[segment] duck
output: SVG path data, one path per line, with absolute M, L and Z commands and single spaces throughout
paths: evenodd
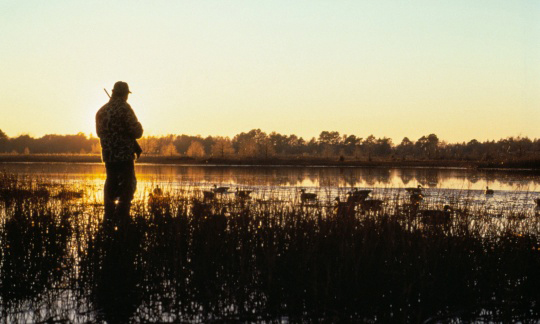
M 239 188 L 236 188 L 236 190 L 235 194 L 237 198 L 242 199 L 250 199 L 250 193 L 253 191 L 245 190 L 239 190 Z
M 335 198 L 335 202 L 334 211 L 335 215 L 338 216 L 343 217 L 354 216 L 354 203 L 349 202 L 349 201 L 345 202 L 341 202 L 340 198 L 339 196 Z
M 534 200 L 536 204 L 536 207 L 539 208 L 540 208 L 540 198 L 537 198 L 535 199 Z
M 424 224 L 433 226 L 440 225 L 447 225 L 451 219 L 451 213 L 452 209 L 449 205 L 445 205 L 442 210 L 435 209 L 431 210 L 422 210 L 419 212 L 421 216 L 421 220 Z
M 415 204 L 417 205 L 422 201 L 424 197 L 422 193 L 414 193 L 412 194 L 411 194 L 409 199 L 411 204 Z
M 303 203 L 307 201 L 313 201 L 317 200 L 317 194 L 313 193 L 306 193 L 306 189 L 302 189 L 300 190 L 301 194 L 300 199 L 301 197 L 301 202 Z
M 356 187 L 353 191 L 349 191 L 347 194 L 348 196 L 347 201 L 350 202 L 354 202 L 358 203 L 363 200 L 364 200 L 368 197 L 372 190 L 358 190 Z
M 229 189 L 229 187 L 218 187 L 216 186 L 218 185 L 214 184 L 212 191 L 217 194 L 220 194 L 227 193 Z
M 405 189 L 406 191 L 412 194 L 421 194 L 422 192 L 422 186 L 420 185 L 416 186 L 418 187 L 406 188 Z
M 492 195 L 494 194 L 494 190 L 488 188 L 490 187 L 486 186 L 485 194 L 488 195 Z
M 366 189 L 358 190 L 357 188 L 353 188 L 355 189 L 349 192 L 349 193 L 354 196 L 358 196 L 357 195 L 361 196 L 365 196 L 369 195 L 372 191 L 373 190 Z
M 154 196 L 159 196 L 163 195 L 162 189 L 158 186 L 155 186 L 157 187 L 153 189 L 153 192 L 152 192 Z
M 370 211 L 380 211 L 384 202 L 383 200 L 377 199 L 370 199 L 368 200 L 364 200 L 359 203 L 360 207 L 363 212 Z
M 215 193 L 212 191 L 203 191 L 203 196 L 205 201 L 207 200 L 211 200 L 215 198 Z

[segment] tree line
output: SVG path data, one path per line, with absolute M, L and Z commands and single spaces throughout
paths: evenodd
M 319 158 L 349 160 L 391 159 L 396 160 L 451 160 L 474 161 L 503 161 L 521 159 L 540 159 L 540 139 L 530 139 L 526 137 L 510 137 L 502 139 L 481 142 L 474 139 L 468 142 L 456 143 L 448 143 L 439 139 L 436 134 L 429 134 L 414 140 L 405 137 L 397 144 L 387 137 L 377 138 L 373 134 L 364 138 L 354 135 L 341 134 L 336 131 L 322 131 L 317 138 L 306 140 L 293 134 L 285 135 L 274 132 L 268 134 L 258 129 L 243 132 L 232 137 L 212 136 L 207 137 L 183 135 L 149 136 L 141 138 L 139 142 L 145 154 L 159 156 L 186 156 L 196 158 L 260 158 L 265 159 L 282 157 L 287 158 Z M 52 134 L 37 138 L 25 134 L 10 138 L 0 129 L 0 152 L 14 154 L 100 154 L 99 138 L 81 133 L 74 135 L 60 135 Z

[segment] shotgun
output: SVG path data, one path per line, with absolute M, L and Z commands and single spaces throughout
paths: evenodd
M 139 159 L 141 154 L 142 154 L 143 150 L 142 149 L 136 140 L 134 140 L 134 147 L 135 153 L 137 157 L 137 159 Z M 111 98 L 111 97 L 105 87 L 104 90 L 108 97 Z

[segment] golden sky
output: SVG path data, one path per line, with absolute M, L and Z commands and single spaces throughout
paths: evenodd
M 108 100 L 102 88 L 110 89 L 118 79 L 128 82 L 133 93 L 129 99 L 145 130 L 145 135 L 179 134 L 231 136 L 254 128 L 310 138 L 325 130 L 360 136 L 392 137 L 398 144 L 404 136 L 414 139 L 432 133 L 449 142 L 496 139 L 517 135 L 540 138 L 540 1 L 435 1 L 224 1 L 17 1 L 0 1 L 0 95 L 1 129 L 11 137 L 26 133 L 36 136 L 51 134 L 94 133 L 94 113 Z

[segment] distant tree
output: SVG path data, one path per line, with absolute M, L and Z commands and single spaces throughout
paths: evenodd
M 159 141 L 157 137 L 144 137 L 138 141 L 144 153 L 148 154 L 152 154 L 155 155 L 160 153 L 160 146 Z
M 195 138 L 196 137 L 186 135 L 182 135 L 178 136 L 174 139 L 173 143 L 176 147 L 178 153 L 182 154 L 186 154 L 188 149 L 192 143 L 192 142 Z
M 412 155 L 414 151 L 414 144 L 408 137 L 404 137 L 401 142 L 396 148 L 396 153 L 400 156 L 404 158 L 408 156 L 408 155 Z
M 369 161 L 370 160 L 371 160 L 373 154 L 374 154 L 376 143 L 376 139 L 374 135 L 369 135 L 362 143 L 363 152 L 364 151 L 367 153 Z
M 272 132 L 268 137 L 268 142 L 269 140 L 274 150 L 274 153 L 279 154 L 277 155 L 284 154 L 287 150 L 289 145 L 287 136 L 285 136 L 275 132 Z
M 264 132 L 259 129 L 254 129 L 246 133 L 242 132 L 234 137 L 232 141 L 236 152 L 241 156 L 249 157 L 260 156 L 267 156 L 271 153 L 269 139 L 265 132 Z
M 265 139 L 260 140 L 257 145 L 259 155 L 265 158 L 268 158 L 275 155 L 275 148 L 273 143 L 269 138 L 265 138 Z
M 239 156 L 246 157 L 253 157 L 257 155 L 257 144 L 254 138 L 248 137 L 246 137 L 241 139 L 237 142 L 238 147 L 238 151 L 237 152 Z
M 427 136 L 423 136 L 416 142 L 415 146 L 421 154 L 429 158 L 433 158 L 437 155 L 439 140 L 438 138 L 435 134 L 431 134 Z
M 204 147 L 201 142 L 197 141 L 193 141 L 187 150 L 187 155 L 191 157 L 204 157 L 205 155 Z
M 354 135 L 343 135 L 343 142 L 345 154 L 349 155 L 353 155 L 356 151 L 356 147 L 360 145 L 362 138 L 359 138 Z
M 175 146 L 172 142 L 170 142 L 166 144 L 160 149 L 161 155 L 166 156 L 174 156 L 178 155 L 178 153 Z
M 386 157 L 392 154 L 392 140 L 389 138 L 384 137 L 376 140 L 374 151 L 374 152 L 377 156 Z
M 324 131 L 322 132 L 321 132 L 318 139 L 319 143 L 325 145 L 323 144 L 331 145 L 335 146 L 340 144 L 341 142 L 341 138 L 339 132 L 335 131 L 327 132 L 329 131 Z
M 96 144 L 92 144 L 91 150 L 90 153 L 95 154 L 101 154 L 101 145 L 98 143 L 94 143 Z
M 311 155 L 316 155 L 319 147 L 319 145 L 315 137 L 312 137 L 308 143 L 306 145 L 306 153 L 310 154 Z
M 9 140 L 7 135 L 1 130 L 0 131 L 0 152 L 6 152 L 8 148 L 7 145 Z
M 234 154 L 234 151 L 231 140 L 227 137 L 215 137 L 214 139 L 214 143 L 211 149 L 211 152 L 212 156 L 217 157 L 223 158 L 230 155 Z

